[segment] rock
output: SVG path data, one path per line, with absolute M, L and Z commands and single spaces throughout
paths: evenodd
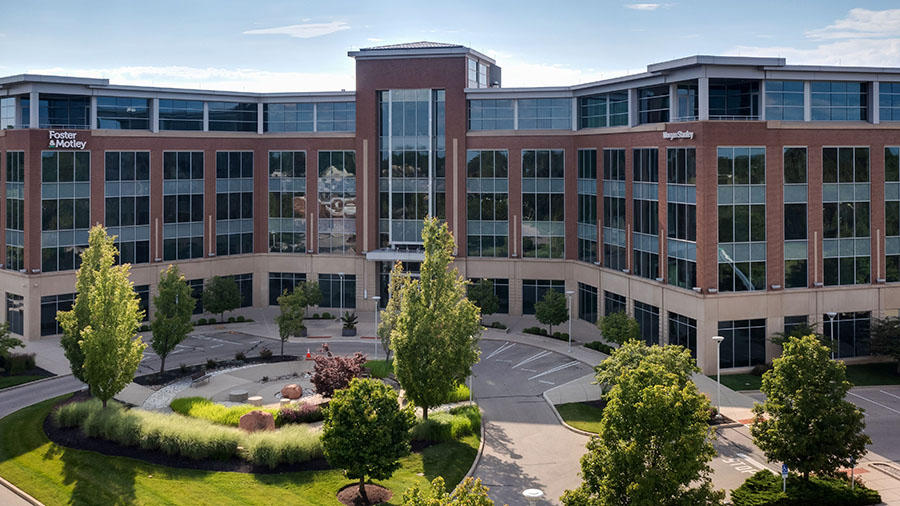
M 239 424 L 239 428 L 248 432 L 254 432 L 262 430 L 275 430 L 274 416 L 268 412 L 258 410 L 254 410 L 247 413 L 240 417 Z
M 282 388 L 281 393 L 283 398 L 294 399 L 299 399 L 302 395 L 302 389 L 299 385 L 295 384 L 289 384 Z
M 262 406 L 263 399 L 262 396 L 252 396 L 247 399 L 249 404 L 250 404 L 254 406 Z

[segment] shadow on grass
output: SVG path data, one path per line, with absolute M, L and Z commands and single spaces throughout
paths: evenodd
M 73 487 L 68 504 L 75 506 L 83 506 L 99 504 L 106 504 L 118 506 L 129 506 L 136 503 L 135 481 L 136 471 L 136 466 L 123 465 L 114 459 L 109 459 L 100 466 L 95 462 L 89 462 L 84 457 L 85 452 L 66 448 L 51 444 L 43 456 L 45 460 L 50 459 L 59 459 L 62 463 L 62 483 Z

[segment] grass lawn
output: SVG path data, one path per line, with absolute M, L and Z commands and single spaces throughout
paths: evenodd
M 0 390 L 10 387 L 26 383 L 44 378 L 46 376 L 36 375 L 17 375 L 15 376 L 4 376 L 0 377 Z
M 761 386 L 761 377 L 750 374 L 721 374 L 721 384 L 735 391 L 746 390 L 759 390 Z M 714 380 L 716 380 L 716 375 L 714 374 L 708 376 Z
M 598 433 L 602 416 L 603 410 L 597 407 L 579 402 L 556 405 L 556 408 L 566 423 L 575 428 L 592 433 Z
M 381 379 L 386 377 L 393 372 L 393 359 L 389 362 L 388 361 L 381 359 L 376 360 L 369 360 L 362 366 L 369 370 L 372 377 Z
M 847 367 L 847 379 L 856 386 L 896 385 L 900 383 L 900 375 L 896 375 L 897 367 L 897 363 L 893 362 L 882 363 L 849 365 Z
M 214 504 L 218 505 L 271 504 L 340 505 L 335 496 L 338 489 L 350 483 L 338 470 L 300 472 L 262 475 L 178 469 L 160 466 L 129 458 L 104 456 L 98 453 L 64 448 L 51 443 L 42 430 L 42 421 L 58 399 L 52 399 L 23 409 L 0 420 L 0 475 L 48 506 L 60 505 L 155 504 Z M 443 476 L 448 485 L 460 482 L 477 454 L 478 436 L 471 436 L 461 441 L 438 444 L 402 459 L 402 466 L 391 479 L 378 483 L 391 489 L 395 496 L 390 504 L 398 504 L 404 490 L 414 484 L 425 485 L 438 475 Z

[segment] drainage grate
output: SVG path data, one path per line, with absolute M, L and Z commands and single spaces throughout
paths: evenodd
M 880 462 L 876 462 L 874 463 L 870 463 L 869 467 L 876 469 L 896 479 L 900 480 L 900 468 L 890 463 Z

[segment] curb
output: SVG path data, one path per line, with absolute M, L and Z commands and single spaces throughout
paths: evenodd
M 485 426 L 484 413 L 481 407 L 479 405 L 479 411 L 482 417 L 480 430 L 481 434 L 480 439 L 480 443 L 478 451 L 476 457 L 465 476 L 463 478 L 460 483 L 466 479 L 466 478 L 473 477 L 475 469 L 479 464 L 482 457 L 485 443 Z
M 71 372 L 70 374 L 57 375 L 51 376 L 37 380 L 10 387 L 5 388 L 0 390 L 0 394 L 8 392 L 17 390 L 25 387 L 42 383 L 61 378 L 72 376 Z
M 543 399 L 547 402 L 553 412 L 559 423 L 567 429 L 577 434 L 590 437 L 597 436 L 597 434 L 586 431 L 573 427 L 566 423 L 559 413 L 554 404 L 548 398 L 545 391 L 542 395 Z
M 0 477 L 0 484 L 8 489 L 13 493 L 28 503 L 34 506 L 44 506 L 43 504 L 2 477 Z

